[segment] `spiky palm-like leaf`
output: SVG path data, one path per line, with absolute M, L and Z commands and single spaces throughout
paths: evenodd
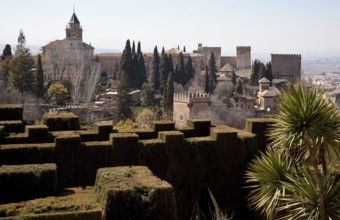
M 290 175 L 287 176 L 289 181 L 281 183 L 286 190 L 286 196 L 280 199 L 283 201 L 278 209 L 283 215 L 278 219 L 293 220 L 311 220 L 320 219 L 319 200 L 317 185 L 315 179 L 314 175 L 309 167 L 304 167 L 301 177 L 298 177 Z M 340 219 L 340 182 L 337 182 L 334 176 L 327 175 L 323 177 L 323 183 L 324 201 L 326 214 L 326 218 L 330 220 L 335 219 Z
M 307 86 L 303 84 L 297 84 L 289 88 L 289 92 L 284 92 L 281 96 L 281 104 L 277 107 L 278 111 L 276 119 L 276 123 L 274 123 L 270 133 L 274 146 L 280 146 L 288 149 L 295 150 L 304 146 L 304 138 L 307 137 L 311 142 L 316 152 L 320 152 L 320 147 L 326 147 L 326 153 L 328 153 L 328 149 L 332 147 L 335 152 L 339 152 L 340 128 L 340 115 L 337 111 L 333 103 L 328 100 L 323 98 L 321 93 L 320 93 L 314 88 L 307 88 Z
M 268 151 L 265 153 L 261 153 L 261 155 L 257 157 L 250 163 L 248 171 L 246 173 L 246 182 L 249 183 L 250 193 L 248 199 L 250 203 L 250 207 L 261 211 L 261 213 L 265 214 L 268 219 L 274 219 L 277 213 L 276 209 L 279 205 L 281 197 L 285 194 L 285 190 L 282 186 L 282 181 L 288 180 L 287 179 L 286 175 L 292 171 L 292 162 L 282 155 L 277 155 L 272 151 Z

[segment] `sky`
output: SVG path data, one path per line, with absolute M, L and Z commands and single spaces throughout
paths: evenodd
M 321 56 L 334 55 L 340 55 L 340 0 L 334 0 L 215 0 L 119 0 L 28 0 L 0 0 L 0 28 L 0 50 L 6 44 L 11 44 L 14 49 L 21 28 L 26 36 L 27 45 L 39 48 L 55 40 L 65 38 L 65 28 L 75 8 L 75 12 L 83 28 L 83 40 L 96 48 L 96 52 L 111 51 L 119 51 L 123 49 L 127 39 L 141 42 L 143 52 L 151 52 L 157 44 L 159 51 L 163 46 L 166 50 L 177 46 L 186 47 L 187 51 L 195 50 L 200 41 L 204 46 L 222 47 L 222 55 L 236 55 L 236 46 L 252 46 L 252 54 L 284 53 Z

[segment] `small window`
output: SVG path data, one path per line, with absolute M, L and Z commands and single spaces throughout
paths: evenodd
M 184 115 L 180 115 L 180 120 L 183 120 L 184 117 L 182 116 Z
M 70 45 L 71 46 L 73 46 L 72 42 Z

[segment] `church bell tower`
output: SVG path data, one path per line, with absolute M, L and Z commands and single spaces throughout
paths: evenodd
M 74 11 L 71 18 L 65 30 L 66 30 L 66 39 L 73 40 L 77 40 L 82 41 L 82 32 L 83 30 L 77 17 Z

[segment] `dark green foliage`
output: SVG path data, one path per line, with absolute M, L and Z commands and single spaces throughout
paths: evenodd
M 255 86 L 259 85 L 258 81 L 262 78 L 264 77 L 268 79 L 271 83 L 272 82 L 273 76 L 271 64 L 271 62 L 268 62 L 266 65 L 260 61 L 256 59 L 253 63 L 252 70 L 249 83 L 250 85 Z
M 16 165 L 0 166 L 0 203 L 5 203 L 16 202 L 35 198 L 40 197 L 48 196 L 52 196 L 56 194 L 57 185 L 56 168 L 56 164 L 36 164 L 32 165 Z
M 260 79 L 259 70 L 260 72 L 260 66 L 261 62 L 260 61 L 256 59 L 253 63 L 252 68 L 252 72 L 250 78 L 249 85 L 253 86 L 257 86 L 259 84 L 258 82 Z
M 186 52 L 186 47 L 184 46 L 183 48 L 183 52 Z
M 130 41 L 128 40 L 127 39 L 125 48 L 123 52 L 120 64 L 120 87 L 127 92 L 130 88 L 131 84 L 132 72 L 132 56 L 131 52 Z
M 37 97 L 42 98 L 44 95 L 44 77 L 43 72 L 41 59 L 41 55 L 39 53 L 36 69 L 36 77 L 36 95 Z
M 172 114 L 173 109 L 173 105 L 174 87 L 174 78 L 172 73 L 170 73 L 168 77 L 166 87 L 164 91 L 163 105 L 164 111 L 168 114 Z
M 0 59 L 0 80 L 4 81 L 3 82 L 4 87 L 7 87 L 9 79 L 10 72 L 11 66 L 11 64 L 13 57 L 12 55 L 8 56 L 5 56 L 4 59 Z
M 172 56 L 170 53 L 168 57 L 169 63 L 169 73 L 171 73 L 175 74 L 174 67 L 173 63 Z
M 80 128 L 79 117 L 73 113 L 48 113 L 43 116 L 42 120 L 42 124 L 46 125 L 49 129 L 49 131 L 57 131 L 76 130 L 80 130 Z
M 137 48 L 137 54 L 138 56 L 141 52 L 141 45 L 140 41 L 138 41 Z
M 132 56 L 132 72 L 131 83 L 131 87 L 134 89 L 140 89 L 138 80 L 140 80 L 138 76 L 138 67 L 139 67 L 137 55 L 138 57 L 138 55 L 134 53 Z
M 181 53 L 179 53 L 175 70 L 175 75 L 174 79 L 175 81 L 183 86 L 186 84 L 186 73 L 184 61 L 183 54 Z
M 271 62 L 268 62 L 266 65 L 266 72 L 265 77 L 271 82 L 270 85 L 272 82 L 273 78 L 272 67 Z
M 192 59 L 191 58 L 189 54 L 188 60 L 186 64 L 186 76 L 185 78 L 186 84 L 192 79 L 193 79 L 195 72 L 194 68 L 193 67 Z
M 264 63 L 260 62 L 259 73 L 258 72 L 259 78 L 259 80 L 263 78 L 264 77 L 266 77 L 266 67 Z
M 6 57 L 11 56 L 12 56 L 12 50 L 10 45 L 8 44 L 6 44 L 2 54 L 1 56 L 1 60 L 5 60 Z
M 133 42 L 131 52 L 131 53 L 133 57 L 136 53 L 135 44 L 134 40 Z
M 174 191 L 172 186 L 168 183 L 156 177 L 152 173 L 147 167 L 139 166 L 126 166 L 124 167 L 119 167 L 103 168 L 98 170 L 96 181 L 96 190 L 99 202 L 106 207 L 103 211 L 103 219 L 139 219 L 143 220 L 152 219 L 178 219 L 176 215 L 177 211 Z
M 241 79 L 240 78 L 237 82 L 237 84 L 235 88 L 235 92 L 243 95 L 243 83 Z
M 157 45 L 154 49 L 152 61 L 152 68 L 151 72 L 150 81 L 154 84 L 155 90 L 158 90 L 160 85 L 160 70 L 159 72 L 160 59 L 157 48 Z
M 4 121 L 0 121 L 0 125 L 3 125 L 5 128 L 6 133 L 19 133 L 23 131 L 23 122 L 20 120 L 8 120 Z
M 34 92 L 35 77 L 34 76 L 34 60 L 28 48 L 25 47 L 25 37 L 22 31 L 20 31 L 20 35 L 19 35 L 17 48 L 14 56 L 11 63 L 10 76 L 10 84 L 14 87 L 18 89 L 21 93 L 28 92 Z
M 235 72 L 235 69 L 233 69 L 231 77 L 232 84 L 235 86 L 236 86 L 237 80 L 236 82 L 237 76 Z
M 204 77 L 205 75 L 204 85 L 204 89 L 205 93 L 210 93 L 209 84 L 209 76 L 208 67 L 206 66 L 205 74 Z
M 24 144 L 2 145 L 0 148 L 0 164 L 4 165 L 10 165 L 31 164 L 54 163 L 54 143 L 44 144 Z
M 23 118 L 23 105 L 19 104 L 1 104 L 0 107 L 0 120 L 22 120 Z
M 163 94 L 165 86 L 166 86 L 167 79 L 170 72 L 169 59 L 166 53 L 164 51 L 164 53 L 162 52 L 160 63 L 160 86 L 159 91 L 160 89 L 161 94 Z
M 118 91 L 118 94 L 116 106 L 114 117 L 114 121 L 118 122 L 120 120 L 124 120 L 128 119 L 132 117 L 132 111 L 130 105 L 128 94 L 127 90 L 121 87 L 120 87 Z
M 143 83 L 147 82 L 146 81 L 146 72 L 144 59 L 143 54 L 141 51 L 137 56 L 138 67 L 137 71 L 138 71 L 136 75 L 137 79 L 137 88 L 140 89 L 142 88 Z M 141 43 L 137 44 L 140 45 L 140 44 Z
M 141 98 L 142 102 L 141 105 L 145 107 L 148 106 L 153 106 L 155 103 L 155 93 L 154 84 L 153 86 L 152 82 L 147 82 L 143 84 L 141 94 Z
M 215 56 L 213 52 L 211 52 L 211 53 L 208 64 L 208 77 L 209 75 L 208 83 L 209 93 L 212 94 L 213 94 L 215 89 L 217 85 L 217 78 L 216 71 L 217 73 L 216 64 Z

